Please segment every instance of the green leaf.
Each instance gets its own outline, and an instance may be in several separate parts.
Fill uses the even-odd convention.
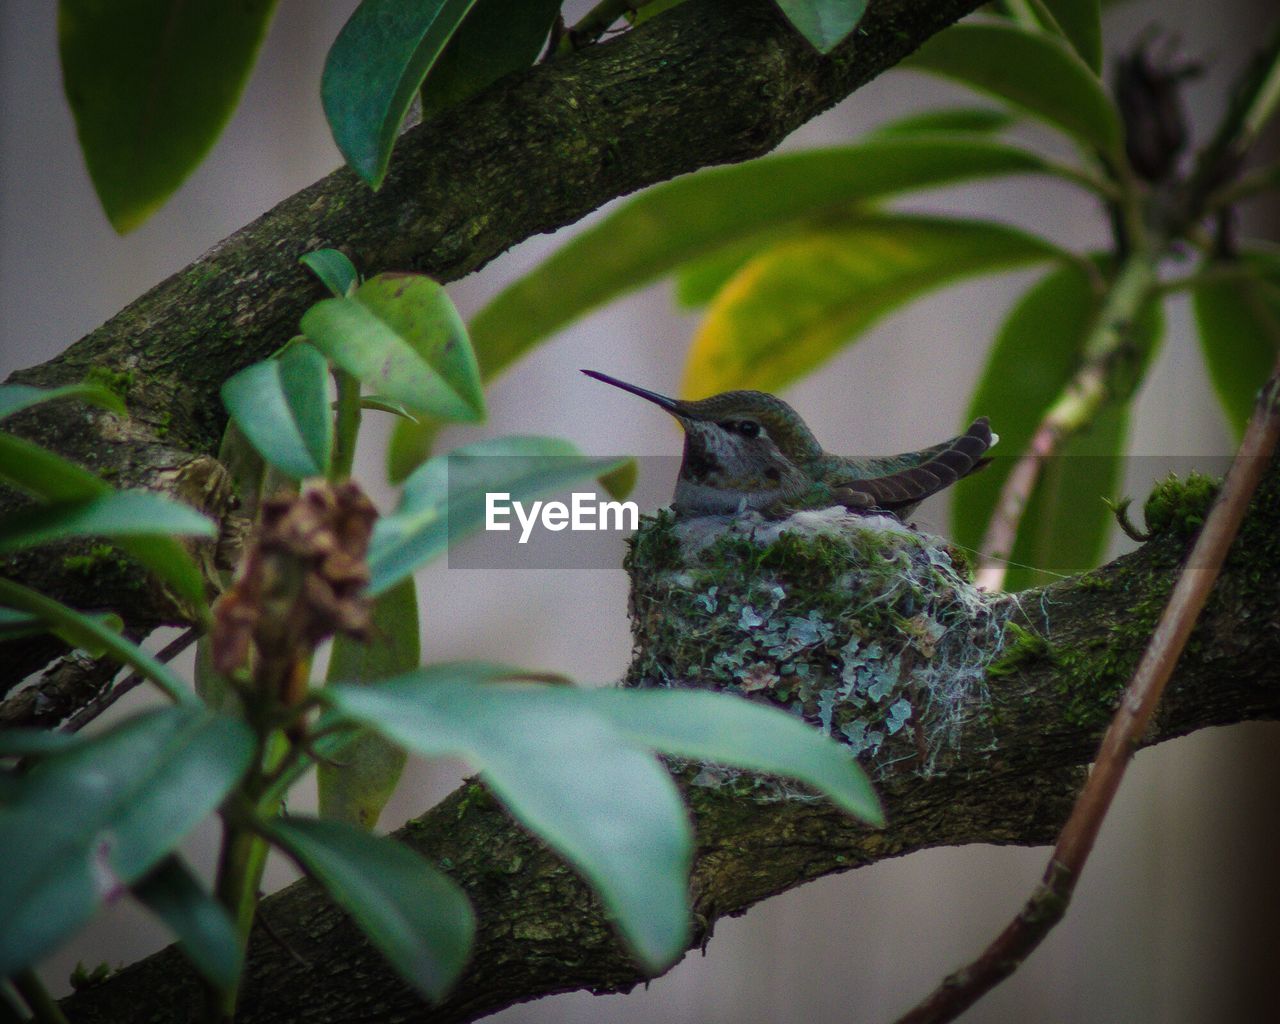
[[[126,4],[103,3],[98,0],[60,0],[58,26],[64,86],[91,179],[111,224],[122,233],[137,227],[176,190],[209,151],[234,110],[269,24],[275,0],[245,0],[232,4],[214,0],[136,0]]]
[[[217,536],[217,528],[210,519],[188,506],[149,491],[118,491],[83,500],[24,506],[0,518],[0,553],[47,542],[81,536],[125,537],[186,535],[212,538]]]
[[[390,483],[398,485],[431,456],[435,441],[443,424],[439,420],[424,418],[415,423],[397,421],[393,427],[386,454],[387,475]]]
[[[482,527],[487,515],[486,495],[491,492],[507,492],[512,501],[524,501],[558,490],[570,484],[613,471],[625,463],[623,459],[584,456],[568,441],[551,438],[515,436],[491,439],[464,446],[447,455],[432,458],[407,478],[399,504],[394,513],[381,517],[375,525],[368,557],[371,579],[368,592],[377,596],[446,550],[448,546]]]
[[[324,300],[311,307],[302,318],[303,331],[331,360],[373,388],[381,397],[402,403],[409,410],[455,421],[474,422],[483,419],[485,412],[476,359],[463,322],[441,285],[422,275],[386,273],[366,281],[349,297]]]
[[[0,579],[0,604],[37,617],[70,644],[92,651],[102,650],[152,681],[179,704],[196,705],[198,700],[176,675],[163,663],[113,630],[109,623],[97,617],[74,610],[42,594],[8,580]]]
[[[609,688],[589,692],[589,701],[633,742],[666,753],[795,779],[813,786],[850,813],[878,826],[884,823],[882,810],[869,782],[849,750],[787,712],[726,694],[695,690],[647,690]]]
[[[600,485],[611,498],[620,501],[628,497],[633,491],[638,478],[638,465],[635,459],[628,459],[616,468],[601,475],[597,478]]]
[[[432,67],[422,85],[422,117],[425,121],[468,98],[509,73],[530,66],[538,58],[563,0],[525,0],[517,4],[506,0],[477,0]]]
[[[973,549],[979,548],[1003,486],[1018,457],[1025,453],[1039,423],[1079,366],[1085,336],[1098,309],[1098,298],[1084,269],[1076,264],[1053,268],[1018,300],[1000,327],[968,409],[966,422],[979,415],[987,415],[1001,439],[994,460],[983,472],[972,475],[955,488],[952,504],[952,533],[958,543]]]
[[[94,474],[40,446],[10,434],[0,432],[0,482],[14,486],[49,501],[73,501],[95,497],[110,491],[109,485]]]
[[[1017,458],[1026,452],[1036,428],[1076,372],[1086,338],[1100,304],[1086,274],[1075,265],[1050,272],[1024,295],[1003,323],[968,411],[971,415],[987,414],[1001,436],[1000,453],[986,470],[961,482],[952,501],[952,530],[958,544],[979,548],[998,497]],[[1054,573],[1071,573],[1095,567],[1115,521],[1102,499],[1113,497],[1119,484],[1128,413],[1127,404],[1113,404],[1102,411],[1090,428],[1068,440],[1056,456],[1046,462],[1023,516],[1010,561],[1004,589],[1012,591],[1052,581]],[[1141,376],[1153,358],[1164,328],[1158,304],[1146,307],[1135,325],[1134,339],[1142,361],[1135,371]]]
[[[82,383],[47,389],[19,384],[0,385],[0,420],[35,405],[59,400],[74,399],[94,405],[122,416],[128,414],[123,400],[114,392],[102,386],[90,383]]]
[[[372,830],[398,782],[406,760],[404,751],[375,733],[367,732],[349,742],[334,762],[321,762],[318,771],[319,808],[321,816]],[[420,664],[419,617],[414,579],[408,576],[375,599],[372,612],[372,638],[364,644],[342,633],[334,638],[326,679],[366,683],[408,671]]]
[[[1212,383],[1236,437],[1241,437],[1254,409],[1257,392],[1268,378],[1276,357],[1276,338],[1280,336],[1280,303],[1253,282],[1246,280],[1215,280],[1208,278],[1194,288],[1193,301],[1200,346]]]
[[[776,245],[748,262],[718,294],[690,347],[683,386],[684,394],[709,394],[736,388],[775,390],[823,362],[889,312],[929,290],[960,279],[1055,258],[1062,252],[1046,241],[1010,227],[990,222],[885,214],[850,219],[847,223],[818,229]]]
[[[39,446],[12,435],[0,432],[0,482],[11,484],[51,503],[70,503],[86,501],[115,493],[107,483],[89,471]],[[179,542],[168,536],[121,536],[117,544],[140,561],[194,609],[198,611],[205,607],[204,581],[191,556]]]
[[[777,155],[732,166],[709,169],[650,189],[568,243],[528,275],[509,286],[471,320],[472,338],[487,380],[503,369],[538,341],[604,301],[644,285],[686,263],[765,232],[791,226],[797,220],[922,188],[993,175],[1043,172],[1048,165],[1040,155],[990,140],[937,137],[872,139],[854,146]]]
[[[821,54],[828,54],[853,31],[862,19],[866,8],[866,0],[774,0],[787,19],[811,44]]]
[[[336,297],[346,297],[359,283],[359,274],[349,258],[338,249],[325,248],[306,253],[298,261],[312,271],[316,276],[332,293]]]
[[[5,850],[5,869],[0,875],[0,976],[9,975],[42,959],[91,916],[96,907],[145,875],[224,799],[251,762],[255,744],[251,730],[237,720],[188,706],[144,713],[61,754],[42,759],[22,779],[16,800],[0,808],[0,848]]]
[[[83,737],[77,734],[37,728],[22,727],[0,729],[0,757],[38,757],[61,753],[84,741]]]
[[[652,756],[637,749],[587,701],[559,699],[553,689],[485,682],[512,674],[510,669],[472,664],[438,665],[370,686],[332,686],[325,695],[341,714],[365,723],[413,751],[428,756],[461,756],[482,772],[485,783],[521,822],[536,832],[585,876],[617,920],[619,929],[642,962],[653,971],[665,967],[683,952],[689,929],[687,887],[693,837],[679,795],[667,773]]]
[[[236,930],[226,910],[209,894],[177,855],[170,855],[132,887],[133,895],[166,925],[179,941],[179,947],[202,976],[221,992],[234,990],[241,971],[243,956]]]
[[[1103,50],[1099,0],[1043,0],[1044,6],[1056,21],[1058,26],[1075,51],[1096,75],[1101,73],[1103,56]]]
[[[361,396],[360,403],[361,408],[385,412],[398,417],[413,425],[421,422],[418,416],[411,412],[401,403],[383,398],[375,395]]]
[[[961,108],[943,108],[916,113],[878,125],[871,130],[875,136],[913,135],[930,132],[974,134],[995,133],[1010,127],[1016,119],[1010,111],[992,108],[965,107]]]
[[[1086,430],[1069,439],[1044,466],[1024,512],[1004,584],[1005,591],[1014,592],[1054,582],[1061,575],[1093,569],[1099,564],[1115,521],[1105,499],[1113,498],[1122,482],[1122,465],[1128,426],[1128,406],[1113,403],[1102,410]]]
[[[226,381],[220,390],[224,405],[243,434],[268,463],[295,480],[324,475],[328,469],[333,448],[334,422],[330,409],[328,363],[324,356],[312,345],[297,342],[278,356],[249,366]]]
[[[383,180],[395,140],[414,95],[476,0],[363,0],[340,32],[327,57],[321,81],[321,99],[336,144],[353,170],[375,189]]]
[[[901,67],[943,75],[1004,99],[1064,131],[1118,163],[1123,160],[1122,131],[1118,112],[1094,72],[1061,38],[1004,22],[966,22],[954,25],[930,38]]]
[[[440,1000],[461,973],[470,951],[475,927],[472,910],[462,890],[412,849],[389,838],[371,835],[360,829],[340,822],[294,817],[264,823],[264,830],[271,840],[287,850],[354,920],[406,981],[430,999]]]

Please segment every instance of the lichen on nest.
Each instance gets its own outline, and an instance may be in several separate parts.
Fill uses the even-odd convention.
[[[696,687],[731,692],[784,707],[849,746],[878,777],[900,761],[924,775],[945,771],[963,744],[989,742],[985,669],[1001,648],[1011,605],[974,588],[964,557],[943,540],[916,531],[887,516],[858,516],[838,508],[800,512],[777,522],[753,514],[680,520],[665,511],[644,519],[632,540],[626,564],[632,579],[631,607],[635,652],[625,685],[640,687]]]

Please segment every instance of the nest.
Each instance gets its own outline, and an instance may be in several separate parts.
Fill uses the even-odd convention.
[[[989,743],[987,668],[1002,649],[1011,605],[974,588],[968,563],[957,549],[886,516],[860,516],[837,508],[799,512],[779,522],[749,515],[678,520],[668,512],[645,518],[632,541],[626,565],[630,573],[634,655],[625,685],[640,687],[694,687],[730,692],[787,709],[851,748],[877,778],[902,761],[924,775],[945,771],[964,743]],[[713,784],[730,774],[705,768],[696,781]]]

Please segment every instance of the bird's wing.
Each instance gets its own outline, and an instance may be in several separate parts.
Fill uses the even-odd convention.
[[[966,433],[921,451],[875,459],[859,460],[856,473],[846,483],[837,482],[841,499],[849,508],[876,508],[905,513],[921,501],[986,464],[983,455],[999,438],[991,432],[986,416],[973,421]]]

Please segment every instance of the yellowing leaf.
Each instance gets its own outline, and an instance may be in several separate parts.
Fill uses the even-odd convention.
[[[1061,251],[1042,239],[996,223],[899,215],[872,215],[818,230],[780,243],[750,260],[719,292],[693,342],[686,365],[683,392],[692,397],[737,388],[776,389],[816,367],[886,314],[922,293],[955,280],[1054,258]]]

